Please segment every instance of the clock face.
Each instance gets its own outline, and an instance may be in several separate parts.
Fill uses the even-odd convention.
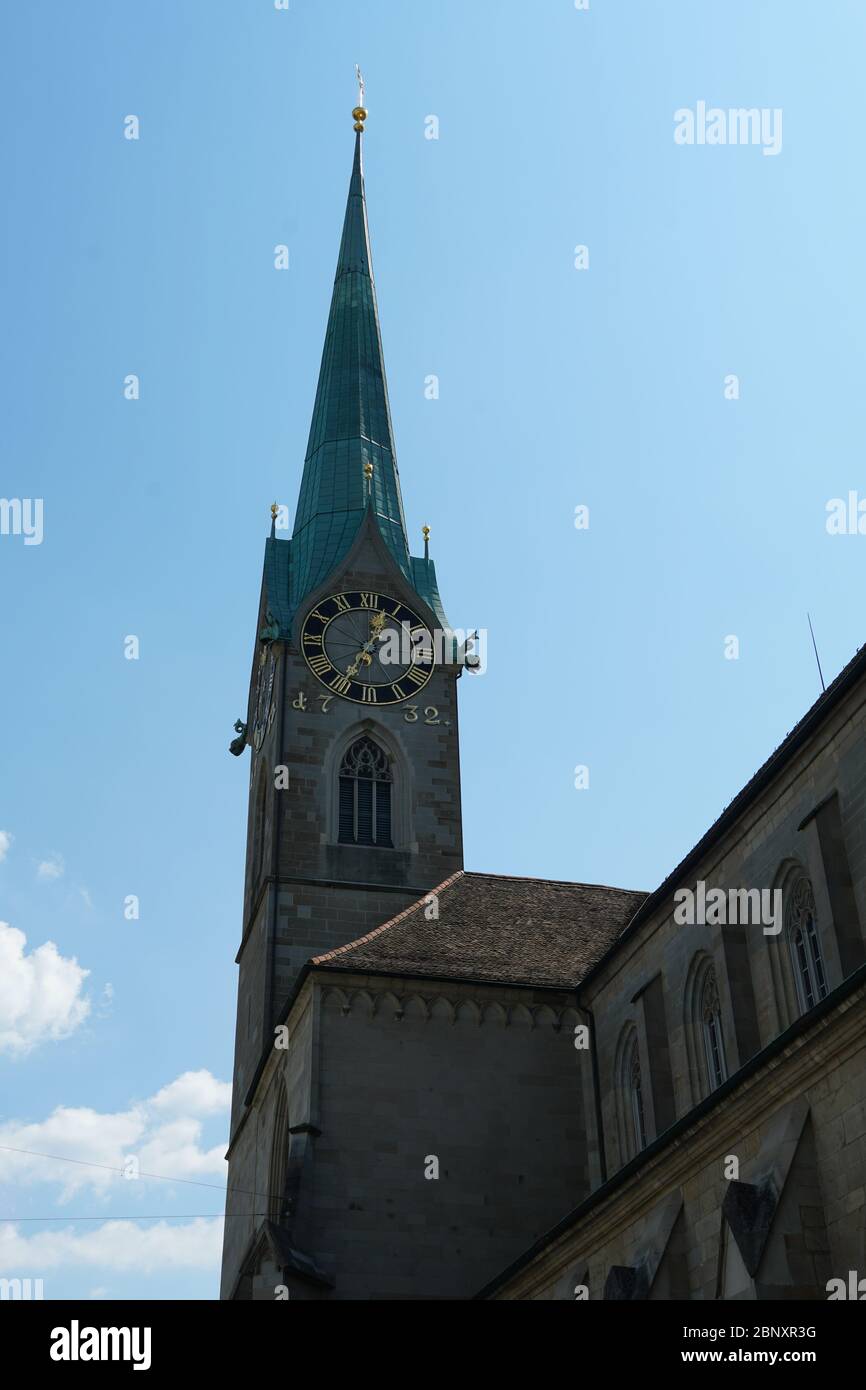
[[[399,600],[377,593],[355,591],[331,595],[308,614],[301,633],[301,650],[311,671],[328,690],[350,701],[370,705],[392,705],[415,697],[428,682],[435,667],[432,635],[423,620]]]
[[[272,719],[275,707],[272,702],[275,673],[275,658],[272,653],[267,660],[263,651],[259,669],[254,717],[253,740],[256,751],[260,749]]]

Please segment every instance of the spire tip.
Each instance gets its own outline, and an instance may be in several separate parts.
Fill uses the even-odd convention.
[[[359,65],[356,64],[355,69],[359,92],[359,103],[353,110],[352,114],[354,119],[354,130],[360,134],[364,132],[364,123],[369,115],[365,105],[365,83]]]

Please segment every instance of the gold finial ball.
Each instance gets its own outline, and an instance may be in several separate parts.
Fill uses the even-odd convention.
[[[368,117],[368,112],[366,108],[362,106],[357,106],[352,113],[354,119],[358,122],[364,122]]]
[[[368,462],[364,466],[364,475],[367,480],[372,479],[373,473],[373,467],[372,463]]]
[[[270,510],[272,518],[275,520],[278,514],[279,510],[278,504],[275,501],[271,506]]]
[[[422,527],[422,533],[425,539],[425,540],[429,539],[430,533],[430,527],[426,525]]]

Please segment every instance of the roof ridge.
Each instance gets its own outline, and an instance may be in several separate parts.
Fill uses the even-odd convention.
[[[537,876],[526,876],[510,875],[481,871],[465,870],[465,877],[493,878],[511,882],[542,883],[552,887],[598,889],[635,895],[646,894],[652,890],[623,888],[615,885],[569,880],[552,880]]]
[[[465,870],[459,870],[435,887],[431,888],[427,894],[417,899],[395,916],[368,933],[327,953],[311,958],[311,965],[322,964],[373,940],[413,913],[433,894],[441,894],[458,879],[465,876]]]

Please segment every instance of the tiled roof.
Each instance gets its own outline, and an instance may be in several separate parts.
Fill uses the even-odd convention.
[[[645,898],[645,893],[600,886],[501,876],[461,871],[433,890],[438,901],[438,918],[428,919],[429,895],[365,936],[338,949],[314,958],[311,965],[329,969],[566,988],[574,987],[614,941]]]

